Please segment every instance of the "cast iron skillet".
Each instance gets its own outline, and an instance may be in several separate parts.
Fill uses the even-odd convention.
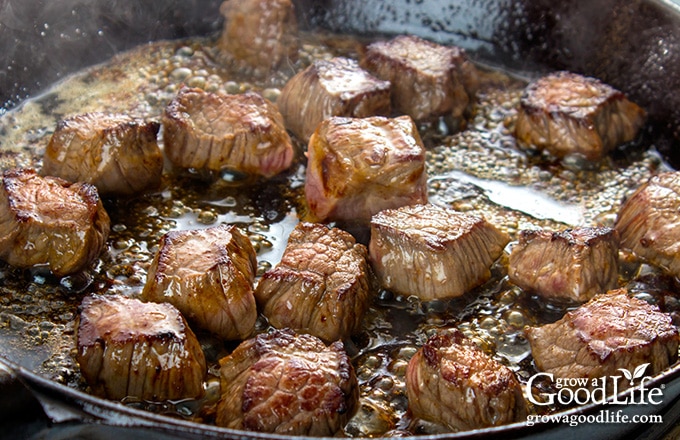
[[[597,0],[554,3],[548,0],[455,0],[298,0],[297,7],[302,27],[365,35],[405,33],[416,34],[432,40],[464,47],[476,61],[521,72],[537,74],[548,70],[565,69],[598,77],[620,89],[648,110],[650,119],[649,129],[657,147],[676,169],[680,159],[680,4],[670,0]],[[152,40],[214,34],[222,27],[218,10],[221,0],[86,1],[82,0],[8,0],[0,4],[0,101],[3,112],[76,70],[105,60],[115,53]],[[281,436],[228,430],[179,420],[137,410],[94,397],[48,380],[32,372],[26,359],[7,359],[0,350],[0,360],[40,401],[45,411],[54,422],[79,421],[75,424],[61,424],[56,438],[84,435],[111,438],[124,434],[133,438],[141,438],[151,433],[157,438],[285,438]],[[550,424],[530,426],[518,424],[454,434],[427,436],[422,438],[522,437],[527,438],[628,437],[637,435],[638,426],[622,424],[569,426]],[[678,420],[680,411],[680,365],[655,378],[649,387],[664,386],[664,403],[659,405],[616,407],[629,414],[663,414],[667,423]],[[603,405],[590,405],[572,410],[567,414],[596,414]],[[647,438],[660,437],[668,425],[644,428]]]

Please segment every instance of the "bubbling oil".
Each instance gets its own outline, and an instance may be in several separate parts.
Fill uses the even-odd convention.
[[[302,153],[290,170],[270,180],[252,179],[229,173],[205,176],[199,172],[166,169],[161,190],[129,199],[104,200],[112,227],[107,250],[89,271],[59,280],[40,268],[23,271],[0,264],[0,336],[4,355],[23,360],[26,367],[74,388],[87,390],[74,359],[74,323],[81,297],[94,292],[138,297],[146,281],[146,273],[162,236],[171,230],[203,228],[225,223],[237,225],[249,237],[258,254],[258,277],[279,262],[289,234],[304,214],[304,159]],[[465,125],[458,131],[442,120],[420,124],[419,130],[426,144],[430,202],[484,217],[515,239],[519,230],[538,227],[557,230],[580,225],[612,226],[620,201],[655,172],[666,167],[649,143],[625,146],[593,169],[566,162],[553,162],[517,148],[512,133],[518,99],[526,83],[499,70],[481,69],[481,88]],[[569,306],[547,304],[507,282],[507,251],[493,266],[490,281],[457,299],[424,303],[415,296],[379,292],[365,318],[362,331],[346,342],[360,383],[360,409],[345,429],[346,436],[359,437],[442,432],[439,427],[409,418],[405,376],[408,362],[425,340],[440,328],[457,327],[483,350],[513,370],[523,384],[534,373],[529,346],[522,329],[558,319]],[[0,118],[0,168],[27,167],[40,168],[45,147],[58,121],[68,116],[91,111],[124,112],[139,118],[156,119],[183,84],[231,94],[254,90],[275,102],[285,81],[314,60],[340,55],[357,58],[362,41],[348,37],[304,34],[299,60],[268,78],[255,79],[215,62],[213,41],[206,39],[155,42],[116,56],[108,62],[73,75]],[[128,405],[209,424],[219,395],[217,360],[234,347],[201,334],[210,365],[205,398],[199,401],[153,403],[126,401]],[[641,269],[631,268],[622,283],[636,277]],[[640,297],[655,289],[638,283]],[[260,318],[259,329],[266,330],[267,322]],[[298,153],[305,147],[296,141]]]

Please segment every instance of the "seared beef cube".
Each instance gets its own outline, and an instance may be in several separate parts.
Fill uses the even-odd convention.
[[[676,361],[678,354],[678,330],[674,327],[670,315],[660,312],[658,307],[636,298],[631,298],[623,288],[597,296],[578,308],[565,314],[559,321],[539,327],[529,327],[525,331],[529,341],[536,367],[541,371],[554,374],[555,378],[593,378],[621,376],[619,369],[625,369],[632,372],[637,367],[649,362],[645,375],[652,376],[664,370]],[[627,379],[618,382],[618,390],[626,389],[630,383]]]
[[[370,261],[383,287],[401,295],[415,295],[425,301],[457,297],[490,279],[490,269],[494,261],[499,258],[510,239],[507,235],[482,218],[427,204],[385,210],[374,216],[371,222],[371,236],[369,246]]]
[[[239,67],[248,67],[254,69],[254,72],[264,75],[285,61],[297,59],[298,49],[298,25],[292,0],[227,0],[220,5],[220,13],[225,19],[222,32],[217,45],[223,58],[234,63]]]
[[[407,116],[388,118],[378,116],[366,118],[353,118],[333,117],[322,122],[309,142],[305,189],[305,196],[312,216],[318,221],[353,221],[367,224],[372,215],[384,209],[427,202],[427,175],[425,165],[425,149],[413,120]]]
[[[14,266],[25,268],[40,265],[47,265],[55,276],[64,276],[81,271],[93,263],[105,248],[110,228],[110,219],[102,204],[95,187],[85,183],[71,183],[57,177],[40,177],[35,170],[25,169],[4,170],[0,191],[0,259]]]
[[[454,46],[443,46],[412,35],[400,35],[388,41],[379,41],[368,45],[361,62],[362,66],[380,78],[390,81],[392,85],[391,101],[393,107],[417,120],[421,120],[436,116],[449,115],[459,119],[474,97],[478,82],[476,69],[469,61],[464,50]]]
[[[618,277],[618,248],[619,240],[618,233],[610,228],[590,228],[584,227],[555,232],[540,230],[524,230],[520,232],[518,244],[514,246],[510,255],[508,273],[510,281],[523,289],[536,293],[545,298],[582,302],[586,301],[597,295],[617,287]]]
[[[199,342],[178,310],[169,304],[145,303],[129,297],[92,295],[84,298],[77,328],[77,359],[83,375],[93,392],[99,396],[118,400],[129,397],[153,401],[173,400],[200,397],[203,393],[203,379],[206,373],[206,362]]]
[[[365,117],[380,115],[388,117],[391,111],[390,96],[390,83],[376,78],[360,67],[356,61],[346,58],[339,57],[328,60],[318,60],[289,80],[282,90],[277,102],[279,108],[284,118],[287,128],[301,139],[307,142],[320,122],[332,116]]]
[[[522,95],[516,123],[515,134],[520,146],[546,151],[559,158],[579,154],[589,160],[599,160],[618,145],[634,140],[645,121],[646,117],[644,110],[627,99],[623,93],[596,79],[567,72],[558,72],[541,78],[529,84]]]
[[[367,249],[364,245],[356,243],[352,235],[338,228],[329,228],[322,224],[299,223],[290,235],[281,262],[273,269],[265,273],[259,282],[255,294],[260,309],[271,325],[278,328],[291,328],[300,332],[309,333],[329,342],[348,337],[360,329],[363,316],[370,302],[371,288],[370,272]]]
[[[639,188],[623,204],[619,210],[615,226],[621,238],[621,248],[630,251],[651,263],[661,267],[673,276],[680,277],[680,172],[665,172],[651,178]]]
[[[241,343],[231,354],[220,360],[221,398],[218,404],[216,421],[217,425],[229,428],[286,435],[323,436],[332,436],[339,432],[353,415],[358,405],[358,384],[351,362],[341,342],[337,341],[328,346],[312,335],[296,334],[290,330],[276,330]]]
[[[191,322],[208,331],[227,340],[244,339],[252,334],[257,317],[257,312],[253,289],[254,277],[257,265],[255,251],[249,239],[233,226],[221,226],[199,230],[170,231],[163,236],[154,259],[151,264],[142,296],[145,301],[170,302]]]
[[[72,182],[86,182],[96,186],[100,195],[134,195],[142,191],[159,188],[163,166],[163,157],[157,142],[157,135],[160,126],[159,122],[138,120],[121,114],[101,113],[97,112],[78,115],[60,121],[48,144],[43,159],[42,175],[56,176]]]
[[[291,166],[294,155],[294,150],[289,136],[283,124],[283,118],[274,104],[254,92],[237,95],[207,92],[200,89],[183,87],[166,108],[162,118],[164,133],[163,137],[166,155],[173,164],[181,168],[204,169],[213,171],[230,170],[268,177],[276,175]]]
[[[511,370],[485,353],[455,328],[441,331],[428,339],[424,345],[409,361],[406,374],[406,387],[410,410],[415,417],[442,424],[454,431],[461,431],[501,425],[525,420],[527,410],[520,383]]]

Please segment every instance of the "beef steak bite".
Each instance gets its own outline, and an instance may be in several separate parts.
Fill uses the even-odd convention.
[[[165,109],[162,117],[164,146],[166,155],[175,166],[200,170],[220,171],[229,170],[267,177],[271,177],[287,169],[295,156],[291,140],[284,126],[282,117],[275,105],[255,92],[233,95],[224,93],[203,91],[202,89],[183,87]]]
[[[299,45],[298,38],[298,26],[293,2],[289,0],[227,0],[220,5],[220,12],[224,19],[222,32],[217,42],[217,47],[222,59],[239,67],[246,68],[259,75],[265,75],[285,61],[297,59]]]
[[[96,187],[86,183],[71,183],[56,177],[41,177],[33,169],[12,169],[4,171],[0,183],[0,259],[14,266],[25,268],[46,264],[55,276],[65,276],[81,271],[93,263],[105,248],[110,229],[110,219],[101,202]]]
[[[115,295],[93,295],[83,298],[77,329],[77,359],[84,377],[94,393],[107,398],[119,400],[129,396],[144,400],[159,401],[201,397],[203,393],[203,380],[206,373],[206,362],[199,342],[178,310],[170,304],[144,303],[136,299]]]
[[[281,262],[263,275],[256,288],[255,296],[262,313],[275,328],[290,328],[297,331],[311,334],[329,342],[349,337],[360,328],[364,314],[371,301],[371,275],[366,247],[356,242],[352,235],[338,228],[329,228],[322,224],[299,223],[290,235]]]
[[[72,182],[85,182],[95,185],[102,196],[121,196],[134,195],[144,191],[159,188],[163,167],[163,157],[157,141],[157,135],[160,126],[159,122],[138,120],[122,114],[95,112],[73,116],[59,122],[47,146],[43,159],[42,175],[60,177]]]
[[[540,230],[524,230],[519,232],[519,241],[512,249],[509,259],[508,275],[511,282],[525,290],[533,292],[545,298],[578,302],[584,302],[596,295],[618,287],[618,251],[619,237],[617,232],[610,228],[597,228],[581,227],[555,232]]]
[[[461,431],[502,425],[526,419],[527,410],[520,383],[511,370],[485,353],[456,329],[440,330],[424,344],[409,361],[406,374],[406,388],[410,410],[415,417],[441,424],[454,431]]]
[[[510,239],[507,235],[482,218],[429,204],[383,210],[371,219],[371,236],[369,246],[370,263],[383,287],[401,295],[415,295],[425,301],[457,297],[490,279],[490,268],[495,260],[499,258]]]
[[[579,155],[589,160],[599,160],[618,145],[634,140],[645,121],[646,115],[643,109],[627,99],[623,93],[596,79],[568,72],[557,72],[538,79],[528,85],[521,98],[516,122],[515,133],[518,144],[523,147],[547,151],[556,157],[561,158],[566,156]]]
[[[650,363],[645,374],[651,376],[661,372],[676,361],[678,354],[678,331],[673,325],[670,315],[660,312],[657,307],[637,298],[631,298],[623,288],[595,297],[583,305],[567,313],[558,321],[538,327],[528,327],[525,331],[528,338],[536,367],[541,371],[554,374],[555,378],[597,378],[607,376],[621,376],[619,369],[633,370],[642,364]],[[618,389],[627,388],[628,380],[621,380]]]
[[[413,120],[407,116],[392,118],[377,116],[365,118],[333,117],[323,121],[309,141],[305,188],[305,197],[312,217],[317,221],[344,221],[368,223],[372,215],[384,209],[427,202],[427,174],[425,164],[425,148]]]
[[[378,115],[389,116],[391,111],[390,96],[390,83],[379,79],[362,69],[355,60],[342,57],[338,57],[327,60],[318,60],[290,79],[283,88],[277,102],[288,129],[306,143],[320,123],[331,116],[366,117]]]
[[[362,66],[380,78],[391,82],[392,86],[391,99],[393,108],[408,115],[417,121],[437,116],[448,115],[459,118],[474,98],[478,81],[476,69],[468,59],[464,50],[454,46],[443,46],[412,35],[400,35],[388,41],[380,41],[369,44],[361,61]]]
[[[252,334],[257,317],[257,312],[253,289],[254,278],[257,265],[255,252],[250,240],[234,226],[223,225],[200,230],[185,230],[168,232],[161,239],[158,250],[150,267],[142,295],[144,301],[171,302],[192,323],[218,336],[228,340],[244,339]]]
[[[621,248],[631,252],[647,261],[664,269],[673,276],[680,277],[680,172],[663,172],[651,178],[637,189],[631,196],[627,198],[619,210],[615,226],[621,238]]]
[[[216,425],[229,428],[286,435],[323,436],[332,436],[341,431],[358,407],[358,385],[354,370],[341,342],[337,341],[327,346],[319,339],[311,335],[297,334],[290,330],[276,330],[270,333],[259,335],[242,343],[229,355],[220,360],[221,397],[217,407]]]

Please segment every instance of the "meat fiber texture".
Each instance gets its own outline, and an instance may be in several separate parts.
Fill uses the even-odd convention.
[[[298,33],[298,25],[293,2],[289,0],[227,0],[220,5],[220,12],[224,19],[223,29],[217,43],[220,58],[229,63],[259,76],[266,75],[286,61],[293,61],[297,59],[299,46]]]
[[[401,295],[415,295],[425,301],[457,297],[490,279],[492,264],[503,252],[510,239],[507,235],[482,218],[465,214],[430,204],[409,206],[381,211],[372,218],[369,254],[372,266],[383,287]]]
[[[360,65],[376,76],[391,83],[391,101],[394,109],[410,116],[417,121],[443,116],[450,116],[458,120],[474,99],[478,83],[478,74],[475,67],[468,59],[464,50],[454,46],[445,46],[410,35],[400,35],[388,41],[378,41],[368,45]]]
[[[327,346],[319,339],[311,335],[299,334],[287,329],[259,335],[240,344],[231,354],[220,360],[221,396],[217,409],[216,424],[229,428],[286,435],[331,436],[338,434],[355,412],[359,405],[357,380],[350,360],[345,351],[342,343],[338,341]]]
[[[254,331],[257,314],[253,283],[257,265],[255,252],[249,239],[234,226],[223,225],[200,230],[171,231],[163,236],[148,272],[147,281],[142,292],[142,298],[147,301],[170,302],[193,324],[226,340],[239,340],[250,336]]]
[[[196,88],[183,87],[168,105],[162,115],[164,150],[167,157],[176,167],[219,172],[224,170],[235,171],[260,176],[271,177],[289,168],[294,157],[294,152],[291,140],[284,126],[283,119],[275,105],[255,92],[233,95],[217,92],[209,92]]]
[[[621,248],[628,251],[632,252],[639,257],[663,269],[673,276],[680,276],[680,172],[663,172],[651,178],[637,189],[623,204],[619,210],[615,226],[621,237]]]
[[[92,185],[84,183],[71,183],[57,177],[41,177],[33,169],[12,169],[4,171],[0,185],[0,258],[11,265],[26,268],[34,266],[47,265],[55,276],[64,276],[76,273],[86,268],[93,263],[104,249],[110,230],[110,219],[102,204],[96,188]]]
[[[328,228],[323,224],[299,223],[289,237],[287,246],[279,264],[264,274],[257,285],[255,296],[262,313],[272,325],[278,328],[291,328],[299,332],[309,333],[329,342],[347,338],[360,330],[364,315],[370,303],[373,290],[372,274],[368,261],[368,252],[365,246],[356,242],[352,235],[338,228]]]
[[[305,188],[305,196],[310,213],[310,220],[321,222],[342,221],[368,224],[373,214],[385,209],[427,202],[427,174],[425,164],[425,148],[413,120],[407,116],[392,118],[377,116],[365,118],[352,118],[334,117],[323,120],[309,141]]]
[[[567,313],[557,322],[539,327],[527,327],[526,332],[536,367],[541,371],[554,374],[555,378],[598,378],[606,376],[621,376],[620,369],[631,371],[642,364],[649,363],[645,374],[650,376],[660,373],[677,360],[679,336],[670,316],[660,311],[657,307],[639,299],[630,297],[625,289],[618,289],[595,297],[585,304]],[[619,390],[628,388],[628,381],[621,381]]]
[[[70,117],[59,122],[48,144],[43,159],[42,175],[60,177],[72,182],[85,182],[96,186],[101,196],[125,196],[136,195],[144,191],[157,189],[160,185],[163,168],[163,157],[157,141],[157,135],[160,126],[159,122],[139,120],[120,114],[95,112]]]
[[[515,135],[520,146],[546,151],[556,157],[579,156],[589,160],[599,160],[618,145],[633,141],[644,124],[646,117],[644,110],[634,103],[628,100],[623,93],[596,79],[568,72],[557,72],[541,78],[529,84],[521,98],[515,130]]]
[[[429,339],[416,353],[409,362],[406,375],[406,384],[409,408],[415,417],[441,424],[454,431],[461,431],[496,426],[521,421],[526,418],[527,410],[520,383],[510,369],[496,361],[485,353],[456,329],[441,330]]]
[[[618,286],[619,268],[619,237],[617,232],[610,228],[591,228],[581,227],[555,232],[543,230],[526,230],[520,231],[518,243],[512,247],[508,264],[508,273],[510,281],[523,289],[549,299],[576,302],[584,302],[599,294],[604,293]]]
[[[77,328],[77,359],[84,377],[95,394],[117,400],[129,397],[150,401],[175,400],[200,397],[203,393],[203,382],[206,372],[205,358],[200,344],[182,316],[176,308],[169,304],[145,303],[138,300],[116,295],[91,295],[83,300]]]
[[[360,67],[357,61],[342,57],[336,57],[328,60],[316,60],[308,67],[291,78],[283,88],[277,102],[285,121],[286,127],[300,139],[307,143],[321,121],[333,116],[354,117],[360,118],[379,115],[386,116],[391,115],[390,82],[381,80]]]

